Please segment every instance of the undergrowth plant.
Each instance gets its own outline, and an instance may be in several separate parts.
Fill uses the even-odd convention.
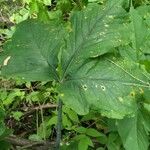
[[[5,43],[4,47],[4,51],[0,53],[1,71],[1,76],[9,78],[20,78],[25,81],[55,81],[56,90],[58,94],[57,96],[58,104],[58,113],[57,140],[56,149],[60,149],[62,110],[62,102],[66,107],[80,115],[87,115],[89,112],[94,111],[99,113],[110,120],[111,124],[115,128],[114,130],[118,132],[117,136],[112,133],[109,138],[115,141],[119,136],[125,150],[148,150],[149,144],[150,120],[150,107],[149,94],[150,84],[149,65],[150,61],[149,57],[150,53],[150,21],[149,5],[143,5],[136,8],[129,2],[122,0],[113,0],[100,3],[90,3],[85,7],[71,11],[71,13],[67,20],[59,19],[52,19],[46,22],[39,19],[28,19],[17,25],[16,30],[12,38]],[[81,134],[75,141],[81,140],[80,149],[87,149],[88,145],[92,146],[89,136],[99,137],[99,133],[84,128],[75,129],[75,131]],[[87,143],[85,147],[82,147],[84,142]],[[112,150],[112,147],[107,149]]]

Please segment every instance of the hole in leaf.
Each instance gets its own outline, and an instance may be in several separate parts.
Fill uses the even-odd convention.
[[[106,89],[106,87],[105,86],[101,86],[101,88],[104,92]]]

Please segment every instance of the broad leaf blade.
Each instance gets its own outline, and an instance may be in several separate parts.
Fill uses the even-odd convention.
[[[63,40],[62,39],[62,34],[63,30],[61,26],[59,23],[51,21],[49,24],[45,24],[36,20],[27,20],[18,25],[18,26],[14,35],[11,41],[6,44],[4,48],[4,52],[1,52],[1,62],[3,61],[2,71],[2,75],[5,76],[14,77],[20,77],[26,80],[33,81],[39,80],[44,81],[48,80],[57,79],[56,69],[57,65],[57,59],[58,51],[59,51]]]
[[[69,36],[66,40],[66,46],[63,51],[62,56],[62,67],[64,71],[64,76],[73,69],[74,71],[75,65],[77,69],[83,62],[86,58],[91,57],[96,57],[100,55],[102,55],[113,50],[111,49],[113,48],[120,45],[124,43],[125,44],[126,42],[123,37],[124,37],[121,33],[121,32],[124,28],[123,24],[124,22],[124,18],[126,14],[125,10],[121,7],[121,4],[122,0],[118,0],[120,1],[109,1],[106,5],[102,6],[101,6],[97,4],[91,4],[87,6],[88,7],[81,11],[76,11],[72,13],[71,18],[71,24]]]
[[[126,115],[134,115],[135,110],[136,102],[134,98],[135,90],[134,88],[137,86],[142,87],[149,87],[148,80],[145,75],[141,75],[138,65],[121,59],[119,60],[108,59],[107,57],[91,60],[88,62],[73,74],[68,75],[68,76],[64,82],[59,88],[62,97],[61,97],[65,104],[66,104],[80,114],[84,114],[88,113],[90,107],[94,107],[101,111],[102,115],[113,118],[122,118]]]

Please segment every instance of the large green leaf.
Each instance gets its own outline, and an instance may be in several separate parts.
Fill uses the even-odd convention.
[[[38,21],[30,20],[24,22],[19,25],[11,41],[7,43],[4,49],[6,50],[1,54],[0,61],[3,62],[2,71],[2,75],[13,77],[15,76],[23,78],[30,81],[56,80],[59,85],[58,90],[64,103],[66,104],[79,114],[84,114],[88,113],[90,108],[98,109],[105,116],[113,118],[121,118],[127,115],[133,115],[135,111],[135,107],[134,90],[135,87],[149,87],[148,76],[144,71],[142,73],[138,65],[124,60],[112,52],[116,50],[115,47],[122,45],[127,44],[126,35],[124,38],[124,24],[126,12],[121,6],[122,0],[115,1],[108,1],[108,3],[104,5],[92,4],[83,10],[73,12],[71,16],[71,24],[69,33],[64,33],[64,27],[59,23],[52,21],[48,24],[44,24]],[[111,52],[111,56],[106,54]]]
[[[107,56],[105,57],[101,57],[96,59],[90,60],[72,74],[68,75],[65,81],[60,85],[59,90],[61,94],[61,97],[65,104],[66,104],[80,114],[84,114],[88,113],[90,107],[94,107],[101,111],[102,114],[108,117],[117,118],[121,118],[126,115],[130,115],[134,113],[136,106],[135,104],[136,102],[134,98],[135,91],[134,87],[138,86],[139,87],[149,87],[148,80],[145,75],[142,75],[141,74],[139,68],[138,70],[138,65],[121,59],[119,60],[112,59]],[[144,74],[144,69],[142,73]]]
[[[126,118],[117,122],[119,123],[117,124],[119,133],[122,139],[123,143],[124,146],[126,150],[148,150],[149,143],[148,138],[148,130],[149,132],[148,127],[150,130],[150,124],[148,124],[150,119],[150,115],[145,112],[138,110],[137,111],[136,116],[132,118]]]
[[[63,49],[62,56],[63,79],[71,70],[75,71],[75,65],[77,69],[83,62],[86,58],[91,57],[96,57],[100,55],[102,55],[113,50],[111,49],[125,43],[126,43],[126,39],[123,35],[122,33],[124,28],[124,21],[125,21],[124,17],[126,16],[126,12],[121,6],[122,0],[118,0],[120,1],[110,1],[104,5],[90,4],[88,7],[81,11],[74,11],[71,15],[70,23],[71,22],[69,37],[66,40],[66,47]]]
[[[13,77],[15,76],[20,77],[26,80],[32,81],[39,80],[46,80],[57,79],[56,69],[57,63],[57,54],[60,49],[63,40],[62,39],[62,34],[63,30],[61,24],[57,23],[59,22],[52,21],[48,24],[45,24],[38,21],[31,20],[27,20],[27,21],[22,22],[17,28],[15,33],[12,39],[12,41],[10,41],[4,46],[5,51],[1,53],[1,63],[3,60],[2,75],[4,75]]]

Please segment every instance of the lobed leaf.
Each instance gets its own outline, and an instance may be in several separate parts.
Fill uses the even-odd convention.
[[[71,15],[70,23],[71,22],[70,32],[67,38],[66,39],[66,44],[62,52],[61,58],[63,59],[61,61],[62,65],[63,75],[62,80],[64,79],[66,75],[76,68],[78,68],[83,62],[86,58],[92,57],[96,57],[112,51],[112,48],[116,47],[124,43],[126,43],[126,36],[124,37],[122,33],[124,28],[123,23],[124,25],[124,19],[126,15],[126,11],[121,7],[122,0],[118,0],[120,1],[112,1],[107,3],[103,6],[95,4],[89,4],[88,7],[81,11],[74,11]]]

